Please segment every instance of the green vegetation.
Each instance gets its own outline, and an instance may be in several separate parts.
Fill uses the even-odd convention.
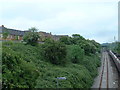
[[[36,80],[39,74],[40,73],[36,70],[38,70],[34,63],[31,61],[27,62],[29,61],[25,60],[30,58],[28,57],[26,58],[24,54],[25,54],[24,52],[20,51],[17,52],[17,51],[20,45],[12,44],[10,43],[8,46],[8,42],[7,44],[3,44],[4,46],[3,45],[2,58],[2,77],[3,85],[2,83],[3,88],[16,88],[14,87],[23,88],[29,88],[27,87],[33,88],[35,85],[35,78]],[[16,48],[17,50],[13,50]],[[22,46],[21,47],[22,49]],[[15,48],[12,48],[13,47]]]
[[[82,50],[80,46],[76,45],[72,45],[68,46],[68,47],[67,51],[68,49],[67,53],[68,51],[67,55],[67,59],[71,61],[73,63],[78,63],[79,64],[83,59],[84,55],[84,51],[83,48]]]
[[[116,46],[114,49],[114,51],[116,51],[119,55],[120,53],[120,42],[116,42],[117,45]]]
[[[56,41],[50,40],[51,39],[46,40],[44,44],[39,44],[36,46],[29,44],[20,43],[6,42],[3,43],[3,50],[2,54],[3,54],[2,60],[3,62],[2,66],[3,70],[2,69],[3,77],[3,86],[4,88],[8,87],[12,88],[16,87],[23,88],[31,87],[32,88],[56,88],[56,82],[57,84],[56,78],[59,77],[65,77],[68,79],[66,80],[59,80],[59,88],[90,88],[96,75],[97,75],[97,69],[100,65],[99,53],[98,53],[100,49],[100,45],[96,42],[92,40],[87,40],[81,36],[77,34],[76,36],[76,34],[72,36],[74,37],[63,37],[62,36],[63,40],[61,38],[60,41]],[[66,41],[67,39],[69,43],[65,43]],[[64,38],[68,38],[66,39],[64,40]]]
[[[57,41],[50,40],[49,42],[45,42],[45,44],[43,44],[42,48],[43,50],[42,55],[46,61],[49,61],[53,64],[60,65],[62,65],[68,62],[64,59],[66,59],[66,54],[67,54],[66,50],[66,46],[64,44]]]
[[[105,46],[109,49],[110,49],[115,52],[119,54],[120,54],[120,42],[115,42],[111,43],[106,43],[101,46]]]
[[[4,31],[3,34],[3,39],[7,39],[7,38],[9,34],[8,30],[5,28],[2,30]]]
[[[19,36],[15,36],[15,40],[19,40]]]
[[[38,33],[36,28],[35,27],[31,27],[33,28],[30,28],[28,32],[27,32],[25,36],[24,34],[23,40],[28,44],[33,45],[33,46],[38,44],[38,40],[40,37]]]

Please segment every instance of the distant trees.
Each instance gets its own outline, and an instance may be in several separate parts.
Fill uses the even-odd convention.
[[[36,28],[35,27],[31,27],[33,28],[30,28],[28,32],[27,32],[23,38],[23,39],[26,43],[34,46],[35,44],[36,46],[40,37],[38,33]]]
[[[60,42],[62,42],[67,45],[79,45],[79,47],[80,47],[84,50],[85,54],[86,55],[95,54],[95,53],[100,51],[100,44],[96,42],[93,40],[87,40],[83,37],[78,34],[73,34],[72,37],[62,37],[60,38]]]
[[[117,51],[120,55],[120,41],[118,44]]]
[[[120,42],[116,42],[116,47],[115,45],[114,51],[115,51],[120,54]]]

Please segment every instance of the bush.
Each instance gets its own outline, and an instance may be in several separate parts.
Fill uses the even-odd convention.
[[[31,61],[32,62],[28,62],[24,60],[24,55],[23,57],[22,53],[16,52],[11,49],[9,45],[9,47],[3,46],[2,59],[2,84],[3,88],[17,88],[15,87],[20,88],[31,88],[35,87],[36,83],[36,80],[39,75],[38,69],[37,68],[33,62]]]
[[[59,81],[58,85],[59,83],[58,87],[61,88],[90,88],[93,82],[93,80],[88,70],[82,65],[74,64],[70,64],[66,66],[68,67],[65,67],[53,66],[49,64],[48,66],[47,64],[47,67],[41,69],[44,69],[40,72],[42,73],[38,79],[37,82],[36,88],[57,88],[57,84],[56,86],[57,83],[56,78],[59,77],[66,77],[66,80],[57,80]]]
[[[60,42],[65,43],[63,44],[69,45],[70,43],[70,38],[68,36],[64,36],[60,38]]]
[[[42,56],[43,54],[44,59],[52,63],[52,64],[61,65],[65,64],[67,61],[65,60],[66,54],[66,46],[62,43],[55,41],[49,40],[50,41],[46,41],[45,45],[44,43],[42,47],[43,47],[43,51]]]
[[[85,55],[89,55],[94,54],[97,52],[97,48],[96,47],[91,41],[87,40],[88,41],[83,41],[85,42],[78,44],[82,47],[80,48],[83,48],[85,52]]]
[[[99,67],[101,65],[100,60],[99,56],[98,58],[99,55],[95,54],[97,55],[85,56],[84,55],[84,59],[80,62],[80,64],[85,66],[89,72],[90,74],[93,78],[98,74],[97,67]]]
[[[83,59],[84,55],[84,50],[82,49],[81,48],[79,45],[70,45],[68,46],[67,55],[67,59],[71,61],[73,63],[81,63],[79,62]]]
[[[120,55],[120,43],[118,41],[116,48],[115,48],[118,54],[119,53]]]
[[[2,67],[3,71],[3,76],[2,80],[4,89],[5,87],[16,88],[14,87],[24,88],[50,88],[56,88],[56,78],[59,77],[65,77],[68,79],[66,80],[59,80],[59,88],[90,88],[93,82],[94,78],[97,74],[97,67],[100,66],[100,62],[97,54],[90,54],[89,56],[84,54],[84,49],[81,49],[80,45],[64,45],[63,43],[50,40],[51,39],[47,39],[44,44],[38,44],[37,46],[25,45],[22,43],[16,43],[4,42],[3,45],[3,58],[2,56],[3,63]],[[61,65],[66,65],[64,66],[59,66]],[[73,63],[68,63],[71,62]]]
[[[23,38],[23,39],[26,43],[34,46],[37,45],[38,41],[38,40],[40,37],[38,33],[36,28],[32,27],[34,28],[29,29],[28,33],[27,31],[26,33]]]

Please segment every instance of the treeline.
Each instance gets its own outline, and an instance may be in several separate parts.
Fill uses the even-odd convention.
[[[116,42],[117,45],[116,46],[114,49],[119,55],[120,53],[120,42]]]
[[[93,54],[95,55],[96,54],[100,52],[100,44],[96,42],[93,40],[87,40],[78,34],[73,34],[72,37],[68,37],[68,36],[61,37],[59,41],[55,41],[51,39],[46,39],[46,40],[42,47],[43,48],[43,52],[42,53],[45,58],[45,60],[49,61],[53,64],[59,65],[60,64],[62,65],[68,62],[67,60],[68,60],[74,63],[79,63],[81,62],[79,61],[83,59],[85,55],[89,56]],[[68,56],[67,58],[69,59],[66,59],[66,57],[67,55]]]
[[[115,42],[111,43],[107,43],[104,45],[103,43],[103,46],[105,46],[109,49],[110,49],[115,52],[119,54],[120,54],[120,42]]]
[[[3,42],[2,50],[3,48],[2,57],[2,80],[3,88],[52,88],[56,88],[56,79],[57,77],[61,77],[63,76],[67,78],[68,79],[64,81],[60,81],[59,86],[61,88],[90,88],[93,82],[94,77],[97,75],[97,67],[100,66],[99,54],[100,50],[100,44],[96,42],[93,40],[87,40],[81,36],[77,34],[73,34],[72,37],[61,37],[59,41],[55,41],[47,38],[44,44],[34,44],[37,42],[32,43],[31,41],[37,41],[37,39],[34,39],[34,34],[27,34],[29,35],[27,36],[32,35],[33,37],[28,37],[28,39],[26,35],[25,41],[28,43],[21,43],[7,42]]]

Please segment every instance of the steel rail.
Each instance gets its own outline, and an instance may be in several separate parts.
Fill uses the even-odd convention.
[[[99,90],[101,90],[102,83],[104,70],[105,60],[105,55],[103,53],[103,60],[104,58],[103,63],[102,71],[101,75],[99,87]]]

